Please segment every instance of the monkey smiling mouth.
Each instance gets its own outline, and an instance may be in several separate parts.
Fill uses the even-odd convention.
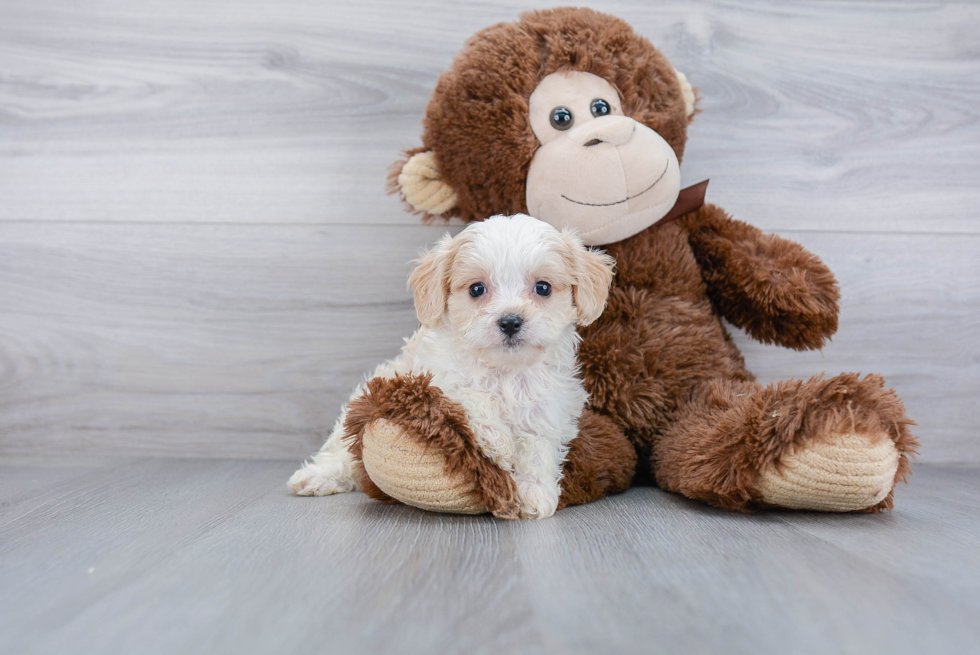
[[[562,194],[561,197],[566,200],[581,205],[597,207],[604,207],[618,205],[640,196],[650,190],[659,183],[666,173],[669,167],[670,161],[668,160],[663,171],[657,179],[643,191],[618,201],[607,203],[587,203],[574,200]]]

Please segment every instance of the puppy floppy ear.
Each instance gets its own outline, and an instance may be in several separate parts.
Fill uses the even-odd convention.
[[[388,188],[389,193],[400,193],[403,199],[414,211],[422,213],[427,216],[441,216],[455,207],[459,201],[456,191],[443,180],[433,150],[414,153],[407,161],[396,162],[390,169]]]
[[[606,303],[614,272],[615,260],[601,251],[589,249],[573,232],[565,231],[562,235],[569,253],[569,259],[572,264],[574,277],[573,290],[573,299],[578,312],[578,325],[585,326],[591,324],[601,315]]]
[[[408,284],[413,290],[415,309],[420,322],[424,326],[430,328],[438,324],[445,310],[448,297],[449,275],[456,247],[451,234],[446,234],[437,244],[415,261],[417,265],[409,277]]]

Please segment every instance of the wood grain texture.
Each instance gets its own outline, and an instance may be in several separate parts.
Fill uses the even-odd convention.
[[[0,418],[0,456],[169,455],[301,458],[316,449],[354,385],[378,362],[393,355],[418,323],[404,282],[411,259],[422,245],[444,232],[438,227],[269,226],[61,225],[54,231],[44,225],[20,224],[6,227],[7,240],[0,247],[0,295],[10,302],[0,314],[0,351],[6,407]],[[848,371],[882,373],[905,399],[923,444],[922,461],[980,461],[977,439],[980,349],[980,261],[979,236],[830,234],[814,232],[791,234],[825,259],[840,278],[843,290],[841,331],[821,352],[799,353],[758,344],[737,333],[749,364],[762,381]]]
[[[534,6],[518,1],[467,3],[465,10],[450,2],[398,3],[384,0],[350,3],[292,0],[270,4],[254,1],[102,2],[95,6],[60,0],[6,0],[0,10],[1,63],[0,111],[0,218],[8,220],[373,223],[413,224],[416,220],[382,192],[386,169],[401,149],[419,145],[420,120],[435,81],[471,33]],[[694,124],[682,174],[687,181],[713,178],[712,199],[767,229],[865,229],[978,233],[976,183],[980,169],[980,45],[980,9],[971,4],[785,3],[747,2],[717,3],[676,1],[655,3],[595,2],[592,6],[623,17],[656,43],[701,90],[703,111]]]
[[[7,239],[0,247],[0,294],[18,308],[0,312],[0,332],[6,336],[0,349],[6,406],[0,418],[0,455],[16,456],[42,453],[109,456],[116,454],[305,457],[324,438],[353,386],[377,363],[396,354],[403,339],[418,326],[406,281],[411,261],[426,241],[435,241],[445,229],[424,227],[284,226],[61,225],[56,231],[34,224],[17,224],[6,229]]]
[[[283,482],[293,468],[286,462],[159,460],[80,471],[45,468],[47,492],[40,498],[2,491],[0,507],[18,506],[0,519],[0,651],[14,653],[255,653],[358,652],[440,653],[643,652],[864,653],[973,652],[980,634],[980,477],[976,469],[922,467],[913,486],[898,489],[896,511],[882,515],[731,514],[649,488],[563,511],[546,521],[510,522],[483,517],[446,516],[376,503],[357,493],[320,499],[289,496]],[[0,478],[17,474],[17,468],[0,467]]]
[[[516,2],[422,3],[222,0],[73,3],[66,0],[4,0],[0,13],[0,458],[101,457],[109,455],[300,458],[317,447],[351,386],[378,361],[393,354],[416,323],[404,282],[408,260],[444,230],[424,227],[382,190],[387,168],[402,148],[417,146],[423,110],[436,80],[470,33],[534,6]],[[980,257],[980,45],[980,9],[973,3],[668,2],[595,2],[594,7],[622,16],[660,47],[700,88],[703,107],[692,128],[683,168],[685,181],[712,178],[709,199],[747,221],[801,242],[826,260],[841,281],[844,298],[840,333],[821,353],[794,353],[736,338],[762,381],[853,370],[883,373],[905,400],[923,443],[921,462],[980,462]]]

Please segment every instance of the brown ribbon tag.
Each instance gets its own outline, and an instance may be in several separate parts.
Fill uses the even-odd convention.
[[[654,227],[670,222],[702,207],[704,203],[704,200],[709,180],[705,180],[701,182],[683,189],[679,193],[678,197],[674,205],[666,215],[654,224]]]

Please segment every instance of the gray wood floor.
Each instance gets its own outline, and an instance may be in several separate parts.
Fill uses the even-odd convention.
[[[416,323],[404,282],[409,260],[444,229],[424,227],[383,191],[386,169],[402,149],[418,145],[423,110],[438,77],[471,33],[535,5],[524,0],[481,1],[179,0],[3,0],[0,4],[0,451],[1,458],[140,456],[301,458],[318,446],[350,389],[376,362],[393,354]],[[710,199],[742,219],[801,242],[827,261],[842,282],[841,331],[821,353],[793,353],[735,337],[762,381],[845,371],[881,372],[906,401],[923,443],[921,462],[980,462],[980,225],[980,8],[976,3],[691,1],[596,2],[592,6],[624,17],[659,46],[701,90],[703,111],[693,124],[681,174],[687,183],[711,177]]]
[[[764,514],[747,516],[717,511],[652,488],[641,488],[537,522],[506,522],[484,517],[445,516],[373,502],[358,493],[325,498],[294,498],[284,487],[290,461],[162,460],[104,466],[0,467],[0,651],[7,653],[536,653],[980,653],[980,474],[974,469],[921,465],[910,486],[900,488],[898,510],[882,515]]]

